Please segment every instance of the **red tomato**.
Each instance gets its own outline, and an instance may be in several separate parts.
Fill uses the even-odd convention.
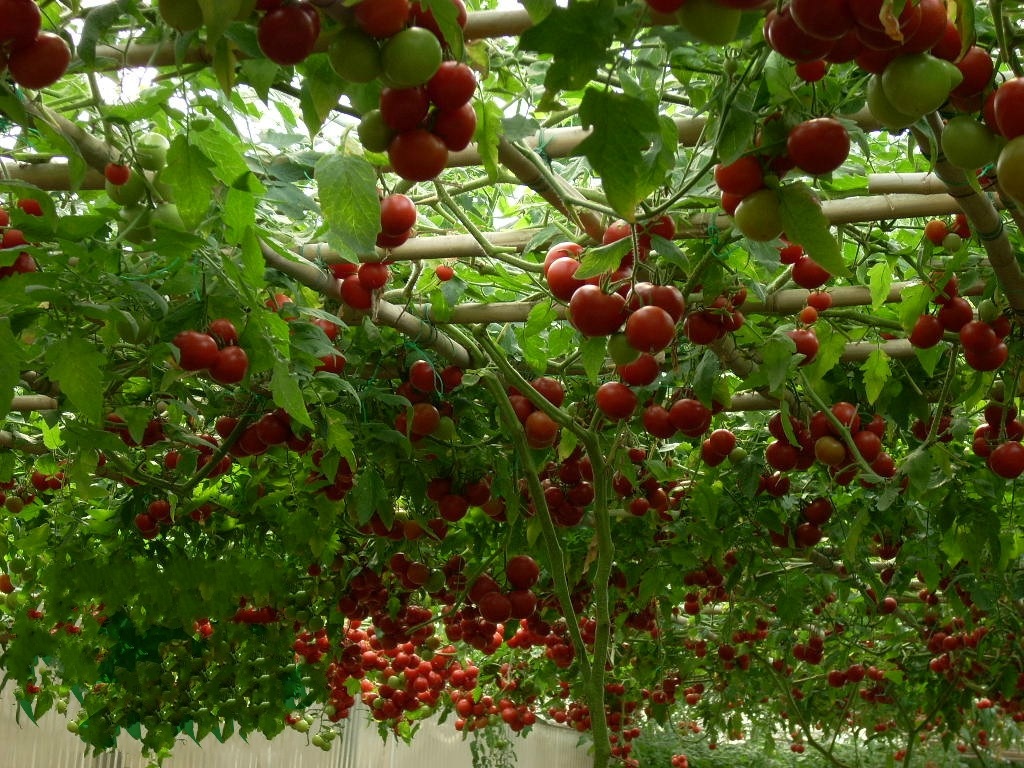
[[[416,129],[400,133],[389,143],[388,156],[392,167],[397,174],[408,181],[427,181],[436,177],[445,167],[448,157],[448,150],[441,138],[424,129]]]
[[[381,231],[387,235],[394,236],[399,236],[409,231],[415,225],[417,217],[416,206],[410,198],[402,194],[393,194],[384,197],[381,201]]]
[[[816,118],[799,123],[789,133],[787,140],[787,152],[798,168],[811,175],[822,175],[830,173],[840,167],[847,157],[850,149],[850,139],[845,127],[837,120],[830,118]]]
[[[477,84],[475,76],[471,68],[464,63],[452,61],[445,61],[431,78],[427,85],[427,92],[432,103],[440,110],[454,110],[468,103],[472,98],[475,92]]]

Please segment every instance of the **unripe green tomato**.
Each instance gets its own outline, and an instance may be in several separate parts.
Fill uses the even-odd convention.
[[[748,457],[748,453],[744,448],[737,446],[728,454],[728,459],[731,463],[736,464],[740,463]]]
[[[941,138],[942,149],[949,162],[958,167],[967,170],[974,170],[983,167],[996,160],[1004,142],[985,125],[968,115],[959,115],[950,119],[943,130]]]
[[[737,228],[744,236],[753,241],[764,242],[774,240],[782,234],[781,207],[777,192],[773,189],[765,188],[752,193],[743,198],[734,214],[734,222]]]
[[[410,27],[391,37],[381,50],[381,63],[386,80],[396,87],[406,88],[425,84],[437,71],[443,59],[441,44],[433,33],[423,27]]]
[[[366,150],[372,152],[386,152],[395,133],[386,125],[380,111],[375,109],[364,114],[357,130],[360,141]]]
[[[1019,203],[1024,203],[1024,136],[1018,136],[1007,142],[1000,152],[996,166],[996,172],[1001,192],[1005,193]]]
[[[882,87],[889,102],[901,111],[918,115],[923,115],[936,110],[948,99],[950,92],[962,79],[962,73],[951,63],[925,53],[915,53],[899,56],[889,63],[881,76]]]
[[[186,227],[181,217],[177,207],[174,203],[164,203],[159,205],[152,211],[151,218],[151,224],[176,231],[185,231]]]
[[[959,252],[963,245],[963,241],[961,236],[950,231],[943,239],[941,244],[944,249],[950,252]]]
[[[161,134],[152,131],[145,133],[135,141],[135,152],[138,165],[144,169],[154,171],[158,171],[165,167],[167,160],[167,153],[170,146],[169,140]]]
[[[456,436],[456,430],[454,421],[449,417],[445,416],[440,419],[437,427],[431,436],[437,440],[445,442],[450,442],[454,440]]]
[[[995,302],[991,299],[984,299],[979,303],[978,310],[979,319],[984,322],[990,323],[996,319],[1001,313]]]
[[[310,723],[304,719],[300,719],[294,723],[292,727],[297,731],[301,733],[309,732],[308,731],[310,727]],[[316,735],[312,738],[316,739],[318,737]]]
[[[126,183],[121,185],[115,185],[105,181],[105,190],[108,195],[115,203],[126,207],[138,205],[143,199],[146,193],[146,183],[144,178],[141,174],[133,172]]]
[[[688,0],[677,12],[677,17],[684,30],[700,42],[710,45],[723,46],[734,40],[737,34],[741,17],[741,10],[724,7],[715,0]]]
[[[159,0],[158,9],[160,16],[167,25],[184,32],[196,30],[203,24],[203,15],[202,10],[197,0]]]
[[[75,720],[68,720],[66,723],[66,730],[73,734],[78,734],[80,729],[80,724]]]
[[[327,52],[330,65],[340,77],[350,82],[361,83],[371,82],[381,74],[382,69],[380,48],[376,40],[372,37],[355,28],[348,28],[340,31],[331,42]]]
[[[62,699],[58,699],[55,704],[55,708],[59,714],[65,714],[68,708],[68,704],[66,700]]]
[[[898,130],[908,127],[917,121],[922,115],[910,115],[900,110],[890,101],[883,88],[880,77],[872,76],[868,83],[867,94],[867,107],[872,116],[888,130]]]
[[[325,741],[320,733],[317,733],[312,736],[310,740],[311,744],[322,749],[329,744]]]
[[[154,237],[154,232],[151,219],[151,209],[141,206],[124,207],[119,214],[119,235],[129,242],[136,244],[141,244],[152,241]]]
[[[616,365],[625,365],[635,360],[640,356],[640,351],[630,345],[624,333],[612,334],[608,339],[607,346],[609,356]]]

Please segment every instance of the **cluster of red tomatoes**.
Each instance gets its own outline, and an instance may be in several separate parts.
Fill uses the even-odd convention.
[[[29,245],[22,230],[10,227],[10,216],[6,210],[0,208],[0,227],[5,228],[3,234],[0,238],[0,250],[20,248]],[[20,251],[9,266],[0,267],[0,280],[19,274],[35,273],[39,268],[34,258],[27,251]],[[20,199],[17,204],[19,208],[31,215],[42,216],[43,212],[38,201],[33,199]]]
[[[64,75],[71,60],[71,51],[64,39],[57,34],[41,31],[42,16],[38,4],[33,0],[1,0],[0,5],[0,64],[5,65],[15,83],[25,88],[40,89],[52,85]]]
[[[224,317],[212,322],[206,332],[192,330],[180,331],[171,342],[179,351],[178,363],[183,370],[190,371],[208,370],[211,377],[217,382],[224,385],[239,383],[244,379],[248,370],[248,356],[244,349],[238,345],[239,337],[234,323]]]
[[[765,449],[765,461],[771,469],[778,472],[801,471],[808,469],[817,461],[826,466],[836,483],[847,486],[862,470],[862,462],[880,477],[887,478],[895,474],[896,468],[891,456],[883,450],[883,440],[886,429],[885,421],[878,415],[863,423],[855,405],[843,401],[833,405],[828,413],[821,411],[814,412],[807,424],[789,415],[787,429],[782,414],[774,414],[767,425],[774,440]],[[764,480],[766,484],[774,482],[770,476]]]

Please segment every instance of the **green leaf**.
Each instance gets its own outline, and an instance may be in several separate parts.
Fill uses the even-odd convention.
[[[678,141],[677,129],[671,119],[660,117],[655,105],[637,98],[588,87],[580,107],[580,118],[583,126],[594,128],[578,148],[587,158],[595,172],[601,176],[604,191],[612,207],[627,221],[635,221],[637,205],[664,182],[674,165]]]
[[[885,303],[892,285],[893,279],[892,267],[887,260],[878,262],[868,270],[869,286],[872,302],[872,310],[878,311]]]
[[[888,356],[882,348],[876,348],[861,367],[865,374],[864,378],[867,398],[869,403],[874,405],[891,375]]]
[[[558,316],[552,302],[539,302],[531,308],[524,326],[520,342],[523,355],[526,361],[535,372],[539,374],[545,372],[551,357],[546,340],[548,330],[557,323]]]
[[[419,0],[419,4],[431,13],[438,27],[451,54],[449,58],[457,61],[463,59],[464,43],[464,37],[462,29],[458,22],[458,7],[450,0]]]
[[[706,350],[694,372],[692,384],[695,396],[706,406],[710,408],[714,399],[716,383],[720,380],[721,362],[718,356],[712,350]]]
[[[603,337],[588,337],[583,339],[580,346],[580,353],[585,372],[589,380],[593,383],[597,383],[599,375],[607,360],[607,339]]]
[[[172,140],[167,157],[168,164],[161,173],[161,179],[170,185],[174,193],[174,199],[183,222],[188,230],[196,229],[205,218],[211,205],[215,178],[211,170],[213,163],[200,148],[190,143],[186,135],[180,134]]]
[[[238,14],[241,8],[243,0],[197,0],[203,14],[204,24],[206,28],[206,44],[211,46],[219,40]]]
[[[314,176],[318,189],[321,208],[329,228],[328,238],[339,250],[355,255],[373,253],[377,234],[380,226],[380,205],[377,190],[377,177],[372,165],[362,158],[338,153],[324,155],[315,165]]]
[[[299,68],[302,74],[302,83],[300,93],[300,103],[305,123],[310,136],[316,135],[338,103],[346,88],[346,82],[337,75],[326,56],[311,56],[305,60]]]
[[[555,7],[539,22],[520,34],[519,45],[520,50],[554,55],[554,59],[545,76],[545,87],[549,93],[583,88],[591,79],[598,68],[608,59],[616,28],[614,0],[598,0],[594,2],[573,2],[566,8]]]
[[[498,148],[503,131],[502,110],[493,100],[477,100],[474,106],[477,118],[477,124],[474,135],[482,163],[490,179],[498,179]]]
[[[791,242],[800,244],[811,258],[834,276],[849,277],[850,272],[842,257],[842,251],[837,240],[831,232],[829,222],[809,187],[802,183],[784,185],[778,190],[783,227],[787,238]]]
[[[760,350],[761,363],[755,375],[758,381],[763,380],[767,385],[770,392],[775,393],[781,392],[785,385],[791,365],[795,356],[795,343],[787,336],[773,336],[767,340]]]
[[[75,334],[71,334],[63,338],[55,340],[47,350],[48,376],[59,383],[62,392],[79,411],[84,418],[94,423],[100,423],[103,417],[104,372],[108,359],[93,343]]]
[[[313,424],[306,408],[301,389],[287,362],[279,360],[274,366],[271,382],[271,389],[275,404],[285,409],[289,415],[302,425],[312,428]]]
[[[617,270],[622,260],[632,249],[632,238],[627,237],[599,247],[591,248],[585,251],[580,265],[574,275],[575,278],[581,280],[613,272]]]
[[[20,344],[11,329],[9,318],[3,316],[0,320],[0,421],[9,413],[14,390],[20,379],[20,372],[22,368],[22,358]]]

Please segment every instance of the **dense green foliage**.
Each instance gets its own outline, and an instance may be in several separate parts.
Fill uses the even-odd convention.
[[[552,719],[592,734],[596,765],[637,764],[630,742],[654,723],[712,743],[740,740],[816,752],[834,765],[859,764],[856,748],[918,766],[918,753],[988,757],[1017,740],[1024,707],[1022,527],[1014,479],[1024,468],[1016,404],[1021,388],[1021,214],[995,178],[1023,178],[1018,147],[979,122],[983,91],[1018,75],[1016,9],[948,0],[950,27],[995,65],[974,94],[946,100],[957,80],[938,59],[905,63],[876,78],[854,62],[836,63],[817,81],[765,44],[765,3],[743,13],[692,0],[676,20],[627,0],[524,0],[522,12],[472,2],[464,36],[449,0],[431,0],[447,59],[468,62],[478,82],[470,107],[454,117],[436,92],[409,120],[422,146],[404,151],[372,112],[390,97],[381,77],[415,82],[417,66],[359,59],[362,42],[342,37],[372,2],[284,5],[298,16],[269,30],[251,2],[40,2],[44,27],[65,36],[74,56],[64,77],[36,91],[1,82],[4,227],[0,284],[0,666],[31,718],[75,702],[69,726],[98,751],[127,731],[160,759],[181,733],[196,739],[299,728],[323,749],[360,697],[386,732],[411,739],[420,720],[441,709],[464,731]],[[731,219],[723,168],[746,158],[758,179]],[[955,314],[930,345],[919,343],[919,317]],[[622,307],[624,293],[646,282],[679,290]],[[436,67],[434,41],[412,37],[407,52]],[[662,743],[651,737],[641,766],[667,764]],[[411,234],[404,219],[397,193],[412,199],[418,218]],[[903,2],[884,2],[876,19],[894,22]],[[309,56],[293,40],[312,19]],[[441,172],[427,167],[441,135]],[[571,258],[545,274],[545,256]]]

